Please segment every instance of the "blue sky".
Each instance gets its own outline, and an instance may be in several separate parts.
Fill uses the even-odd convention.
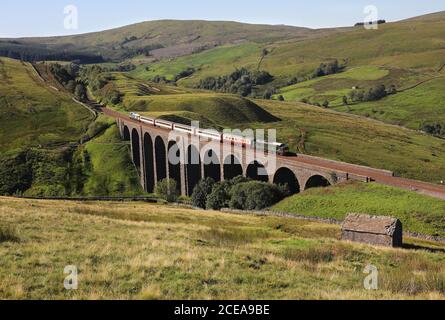
[[[170,0],[166,1],[138,0],[110,0],[106,1],[94,0],[41,0],[37,1],[13,0],[3,0],[0,9],[0,37],[63,35],[77,33],[82,33],[102,30],[148,20],[169,19],[194,19],[239,21],[251,23],[284,24],[317,28],[321,27],[346,26],[364,20],[365,15],[362,10],[368,5],[375,5],[379,11],[379,18],[391,21],[399,20],[418,15],[445,10],[445,1],[441,0],[302,0],[275,0],[271,1],[257,0]],[[74,5],[78,8],[79,16],[79,26],[77,30],[64,30],[64,7],[68,5]]]

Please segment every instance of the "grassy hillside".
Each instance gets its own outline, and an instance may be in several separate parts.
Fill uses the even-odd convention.
[[[253,102],[233,95],[208,93],[210,94],[189,94],[169,96],[135,97],[127,106],[127,110],[136,110],[150,112],[190,112],[205,117],[222,126],[229,126],[254,122],[260,122],[260,123],[277,121],[279,119],[274,117]]]
[[[196,69],[194,74],[177,82],[182,86],[195,87],[203,78],[228,75],[237,68],[245,67],[251,70],[258,69],[263,49],[267,47],[268,53],[259,67],[274,76],[274,81],[266,86],[277,90],[276,99],[282,94],[286,100],[299,101],[306,99],[313,103],[322,103],[327,99],[331,106],[346,111],[418,129],[420,123],[429,123],[434,121],[443,123],[444,111],[442,100],[442,86],[445,61],[443,51],[445,44],[445,12],[414,19],[380,25],[378,30],[366,30],[360,27],[334,32],[325,37],[275,43],[261,44],[250,43],[225,46],[170,60],[153,61],[139,66],[131,75],[143,79],[153,79],[157,74],[171,80],[180,72],[190,67]],[[381,84],[388,87],[395,86],[399,93],[377,102],[354,104],[348,107],[343,107],[343,96],[348,96],[354,86],[366,90]],[[320,64],[337,58],[341,65],[347,66],[344,72],[307,81]],[[300,82],[288,87],[288,82],[296,78]]]
[[[379,101],[363,103],[351,106],[348,108],[343,106],[335,108],[341,111],[349,111],[360,115],[367,116],[391,123],[402,125],[416,130],[421,128],[423,124],[437,124],[435,123],[445,124],[445,93],[443,89],[445,86],[445,77],[438,77],[413,88],[385,98]]]
[[[22,193],[33,196],[96,195],[127,194],[136,194],[141,192],[135,170],[131,165],[127,146],[121,145],[115,128],[109,129],[105,135],[92,140],[84,147],[75,147],[84,136],[93,137],[109,126],[110,119],[99,118],[95,121],[90,111],[72,101],[70,96],[61,91],[56,91],[40,80],[30,65],[16,60],[0,58],[0,194]],[[84,149],[88,150],[89,165],[85,166],[85,158]],[[80,154],[83,159],[76,168],[75,163]]]
[[[445,13],[436,14],[434,19],[421,19],[410,21],[404,21],[380,25],[378,30],[366,30],[360,27],[330,34],[322,38],[308,39],[301,41],[290,41],[286,43],[274,43],[266,46],[270,52],[264,60],[262,68],[279,78],[291,78],[307,71],[313,71],[320,62],[336,58],[341,62],[346,61],[349,67],[365,66],[390,67],[401,69],[414,69],[424,72],[436,72],[445,62],[442,52],[445,39],[443,31],[445,27]],[[178,59],[172,62],[173,66],[169,66],[170,70],[177,69],[186,66],[195,66],[205,65],[205,69],[220,69],[227,65],[257,66],[262,49],[255,51],[255,46],[241,45],[230,50],[234,52],[233,56],[228,55],[228,48],[220,48]],[[147,76],[159,69],[159,74],[169,75],[169,72],[162,63],[155,63],[148,73],[138,72],[143,76]],[[200,78],[207,76],[207,71],[197,74]],[[243,55],[236,54],[244,51]]]
[[[103,77],[107,78],[108,83],[101,89],[94,92],[97,98],[107,101],[107,94],[112,91],[119,92],[121,96],[120,101],[117,105],[108,104],[124,112],[136,111],[150,116],[161,117],[170,117],[175,116],[182,119],[176,119],[180,122],[187,121],[189,124],[191,120],[201,120],[205,125],[209,125],[213,127],[229,126],[254,122],[271,122],[280,120],[265,111],[255,103],[247,99],[234,95],[213,93],[198,90],[186,89],[134,79],[128,76],[118,73],[106,73]]]
[[[279,141],[288,142],[292,150],[303,153],[379,168],[391,170],[398,175],[437,183],[445,177],[445,141],[397,126],[387,125],[383,123],[349,114],[340,113],[299,103],[295,103],[259,100],[254,100],[264,109],[283,121],[264,126],[260,124],[252,124],[251,126],[259,128],[264,127],[277,129]]]
[[[279,91],[274,97],[275,98],[282,94],[286,101],[299,101],[305,99],[312,103],[322,103],[326,100],[330,101],[330,106],[343,106],[343,96],[348,96],[354,88],[370,88],[382,84],[388,88],[392,85],[399,87],[413,85],[423,80],[428,79],[425,75],[406,70],[372,66],[361,66],[350,68],[343,72],[336,74],[318,78],[282,88]]]
[[[74,173],[70,180],[73,191],[73,195],[100,196],[129,196],[142,195],[143,191],[140,185],[140,179],[130,157],[130,148],[129,143],[122,142],[117,127],[113,124],[102,134],[81,147],[79,147],[74,156],[73,163]]]
[[[428,249],[432,251],[407,249],[401,250],[386,249],[337,241],[341,235],[339,226],[289,219],[231,215],[172,207],[134,203],[91,203],[28,201],[0,198],[0,227],[4,235],[0,244],[0,298],[5,299],[377,299],[410,299],[414,298],[445,299],[443,271],[445,263],[444,246],[407,238],[407,248]],[[379,268],[379,291],[367,291],[363,289],[364,269],[370,263]],[[65,291],[63,270],[68,264],[77,266],[79,274],[79,289],[74,291]]]
[[[444,214],[445,210],[445,203],[444,201],[421,195],[412,192],[376,184],[352,183],[347,183],[323,189],[312,189],[295,196],[289,198],[274,206],[274,210],[309,216],[332,218],[342,221],[348,213],[360,213],[376,215],[392,216],[400,219],[404,226],[405,230],[430,235],[438,236],[445,238]]]
[[[14,44],[23,50],[37,45],[57,52],[72,51],[87,54],[98,54],[107,59],[120,59],[148,52],[154,58],[167,58],[190,54],[225,44],[249,42],[265,43],[291,39],[302,39],[321,35],[332,32],[334,30],[314,30],[296,27],[246,24],[235,22],[213,21],[194,21],[163,20],[144,22],[111,30],[80,35],[61,37],[15,39]],[[11,46],[10,42],[0,43],[0,48]]]
[[[260,60],[262,49],[259,44],[248,43],[250,44],[232,45],[228,45],[216,48],[199,53],[177,58],[173,60],[165,60],[153,63],[140,65],[133,71],[129,74],[140,79],[152,80],[157,75],[166,77],[169,80],[173,80],[176,75],[188,68],[194,68],[197,72],[188,78],[180,80],[180,84],[191,86],[196,85],[202,79],[209,76],[217,76],[229,74],[237,67],[242,67],[248,65],[258,64]]]
[[[69,96],[51,89],[46,86],[38,79],[31,66],[16,60],[0,58],[0,153],[16,149],[21,150],[30,146],[50,147],[79,141],[92,121],[92,115],[87,109],[73,102]]]

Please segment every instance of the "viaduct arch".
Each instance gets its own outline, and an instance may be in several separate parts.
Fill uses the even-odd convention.
[[[157,181],[161,181],[167,178],[167,153],[166,146],[163,139],[159,136],[157,136],[155,140],[155,147],[156,169],[156,173]]]
[[[200,153],[196,147],[190,144],[187,149],[186,169],[187,187],[187,196],[191,196],[195,187],[199,182],[202,178],[201,164],[202,165]]]
[[[209,150],[205,150],[204,159],[204,177],[207,178],[211,178],[216,182],[222,181],[221,180],[221,167],[218,155],[213,149],[207,149]]]
[[[234,145],[228,147],[223,152],[219,142],[211,141],[194,144],[190,141],[190,136],[186,134],[179,134],[179,137],[171,138],[170,131],[150,126],[145,126],[125,118],[118,118],[118,126],[123,139],[130,142],[132,159],[140,174],[141,184],[148,193],[154,192],[158,182],[168,177],[176,181],[178,190],[183,195],[191,196],[196,185],[203,177],[209,177],[216,181],[229,180],[241,175],[259,181],[274,183],[278,185],[287,185],[291,193],[295,194],[311,188],[324,187],[343,181],[351,179],[348,173],[326,169],[308,164],[290,161],[286,158],[278,157],[274,169],[264,166],[269,163],[267,157],[258,156],[252,159],[249,154],[255,151]],[[356,180],[367,181],[365,177],[352,177]]]
[[[148,193],[152,193],[154,192],[155,184],[155,163],[153,146],[153,142],[151,137],[148,133],[144,133],[144,146],[143,150],[144,150],[145,173],[145,184],[146,188],[145,189]]]
[[[175,180],[177,185],[177,191],[181,192],[182,190],[181,167],[181,151],[178,145],[175,141],[170,141],[168,147],[168,154],[169,178]]]
[[[282,167],[275,173],[273,183],[279,185],[287,186],[291,194],[296,194],[300,192],[300,185],[296,176],[293,171],[286,167]]]
[[[225,158],[223,166],[223,171],[224,179],[226,180],[230,180],[243,175],[243,168],[240,161],[237,157],[233,155],[230,155]]]
[[[131,137],[132,153],[132,158],[135,165],[140,172],[141,166],[141,159],[140,152],[141,148],[140,143],[140,139],[138,131],[135,128],[134,130],[133,128]]]

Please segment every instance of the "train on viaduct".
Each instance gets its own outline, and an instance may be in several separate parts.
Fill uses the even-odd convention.
[[[105,112],[116,119],[122,139],[130,142],[132,160],[140,175],[141,184],[148,193],[153,193],[158,182],[167,178],[174,179],[177,183],[178,190],[183,195],[190,196],[200,180],[209,177],[216,181],[229,180],[241,175],[256,180],[288,186],[292,194],[298,193],[307,189],[317,187],[324,187],[347,180],[369,181],[369,177],[349,173],[345,171],[314,165],[296,160],[297,157],[278,156],[246,148],[240,145],[227,144],[212,140],[203,141],[185,133],[174,133],[170,130],[142,123],[113,111],[109,110]]]

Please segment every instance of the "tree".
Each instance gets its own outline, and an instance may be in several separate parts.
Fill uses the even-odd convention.
[[[202,180],[198,183],[194,189],[192,196],[192,200],[193,206],[204,209],[206,209],[207,200],[208,196],[212,193],[213,185],[214,187],[215,182],[212,178],[207,178]]]
[[[179,196],[179,193],[177,189],[177,182],[173,179],[165,179],[157,183],[156,189],[155,193],[162,198],[168,202],[176,202]]]
[[[279,95],[278,98],[279,101],[285,101],[285,99],[283,95]]]
[[[324,108],[328,108],[329,106],[329,101],[327,100],[325,100],[322,105]]]
[[[230,202],[230,206],[232,209],[249,210],[261,210],[271,206],[282,200],[286,195],[283,189],[276,185],[257,181],[248,181],[250,182],[241,183],[236,185],[231,189],[230,194],[231,198]]]
[[[209,195],[207,199],[206,208],[210,210],[220,210],[223,208],[228,208],[230,205],[231,195],[231,191],[233,187],[241,183],[249,182],[250,180],[242,176],[239,176],[231,180],[226,180],[215,184],[210,195]]]
[[[87,99],[87,93],[84,85],[80,83],[76,85],[75,89],[74,94],[77,99],[82,101]]]
[[[259,62],[257,70],[259,71],[262,63],[264,59],[269,53],[269,51],[265,48],[263,48],[260,61]]]

